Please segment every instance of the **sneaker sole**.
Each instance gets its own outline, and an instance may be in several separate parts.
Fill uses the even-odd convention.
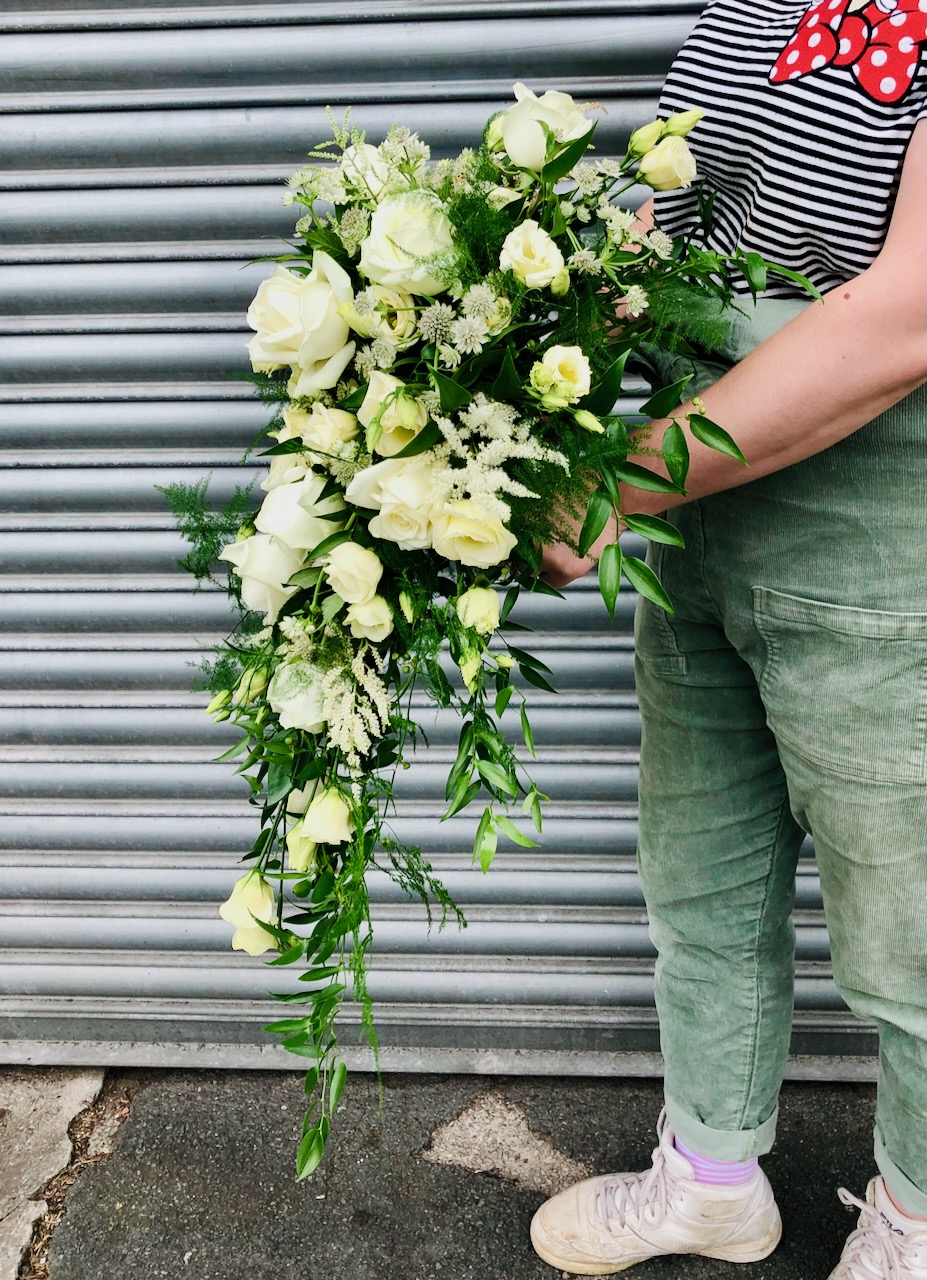
[[[534,1230],[531,1231],[531,1241],[535,1251],[542,1260],[554,1267],[575,1275],[608,1275],[617,1274],[651,1258],[659,1256],[673,1256],[667,1253],[647,1253],[619,1263],[602,1263],[582,1262],[561,1257],[536,1240]],[[782,1231],[781,1220],[777,1220],[774,1226],[760,1241],[731,1249],[712,1251],[690,1251],[687,1256],[700,1256],[738,1263],[758,1262],[771,1254],[780,1242]]]

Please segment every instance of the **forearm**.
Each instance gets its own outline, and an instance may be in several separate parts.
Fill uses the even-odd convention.
[[[927,299],[920,279],[900,286],[875,267],[816,301],[746,357],[701,395],[706,415],[730,432],[749,462],[747,466],[690,439],[690,466],[685,496],[659,494],[623,485],[624,509],[652,513],[740,485],[789,466],[823,450],[857,430],[927,381]],[[669,421],[654,421],[638,435],[639,442],[658,448]],[[643,456],[634,461],[665,476],[662,459]],[[679,418],[693,406],[689,401],[674,415]]]

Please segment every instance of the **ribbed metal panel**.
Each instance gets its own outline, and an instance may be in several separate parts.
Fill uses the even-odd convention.
[[[264,993],[292,989],[294,976],[229,950],[229,929],[216,915],[252,837],[253,818],[228,767],[210,763],[231,735],[208,721],[190,685],[192,667],[229,621],[223,593],[194,590],[175,565],[183,547],[155,485],[209,473],[219,496],[243,479],[236,461],[265,418],[246,383],[244,310],[266,268],[248,262],[275,249],[293,226],[279,184],[328,131],[322,107],[357,103],[356,122],[375,138],[396,120],[421,130],[440,155],[465,146],[518,79],[603,102],[602,149],[620,151],[629,128],[651,117],[661,77],[699,10],[697,0],[502,0],[241,4],[101,3],[79,12],[70,4],[0,0],[0,262],[0,436],[5,462],[0,499],[0,1010],[5,1024],[0,1061],[103,1062],[294,1065],[259,1026],[280,1010]],[[441,786],[456,730],[449,717],[427,711],[431,747],[402,779],[399,831],[424,847],[469,917],[468,930],[426,933],[422,917],[383,876],[371,879],[378,945],[371,983],[389,1066],[650,1071],[657,1067],[651,948],[634,867],[638,726],[632,679],[632,597],[623,594],[613,626],[588,581],[562,607],[526,600],[519,617],[539,630],[531,646],[553,666],[560,697],[534,696],[539,783],[552,797],[542,851],[504,851],[487,878],[469,867],[470,821],[439,823]],[[806,858],[799,879],[798,1054],[859,1054],[871,1046],[853,1029],[831,982],[814,865]],[[868,1069],[829,1058],[832,1074]]]

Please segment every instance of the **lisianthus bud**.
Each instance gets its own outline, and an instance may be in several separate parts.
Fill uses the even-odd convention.
[[[268,686],[268,673],[265,667],[254,667],[246,670],[243,674],[234,694],[234,700],[240,704],[244,704],[252,701],[261,695]]]
[[[555,296],[563,296],[569,291],[569,272],[565,266],[556,274],[551,282],[550,287],[551,293]]]
[[[482,665],[481,654],[478,650],[468,649],[462,653],[458,664],[462,678],[467,689],[471,694],[475,692],[477,677]]]
[[[628,154],[632,157],[638,158],[648,153],[661,139],[664,135],[665,129],[665,123],[659,119],[654,121],[635,130],[630,137],[628,147]]]
[[[316,795],[308,807],[300,824],[302,836],[317,843],[334,844],[344,843],[350,840],[352,835],[351,816],[350,808],[338,790],[332,787],[327,787]]]
[[[502,654],[497,656],[496,661],[499,668],[503,670],[511,670],[515,664],[515,660],[510,654]]]
[[[669,116],[664,125],[664,136],[686,136],[704,116],[704,112],[697,108],[688,111],[675,113]]]
[[[579,426],[589,431],[597,434],[604,433],[605,427],[595,415],[585,410],[577,410],[574,414],[574,419]]]
[[[399,595],[399,602],[400,608],[407,622],[411,625],[415,618],[414,603],[408,591],[402,590]]]
[[[207,714],[212,715],[226,706],[231,701],[232,695],[231,690],[225,689],[216,694],[214,698],[211,700],[206,709]]]
[[[491,635],[499,625],[500,613],[498,598],[495,591],[489,588],[475,586],[470,588],[457,599],[455,606],[459,618],[463,625],[474,630],[483,635]]]
[[[484,140],[487,149],[494,152],[504,150],[504,144],[502,130],[502,125],[504,113],[499,112],[489,121],[486,128]]]
[[[222,918],[235,926],[231,944],[234,949],[241,949],[254,956],[274,947],[274,938],[254,922],[256,918],[272,924],[276,922],[276,894],[272,887],[261,875],[256,868],[236,880],[231,896],[219,907],[219,913]]]
[[[307,838],[304,834],[302,821],[298,821],[286,836],[289,870],[306,873],[311,870],[315,862],[316,842]]]

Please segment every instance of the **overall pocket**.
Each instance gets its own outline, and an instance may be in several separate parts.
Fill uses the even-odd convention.
[[[888,783],[927,783],[927,612],[895,613],[828,604],[755,585],[753,589],[754,622],[766,646],[766,660],[759,686],[769,723],[776,736],[800,756],[842,776]]]

